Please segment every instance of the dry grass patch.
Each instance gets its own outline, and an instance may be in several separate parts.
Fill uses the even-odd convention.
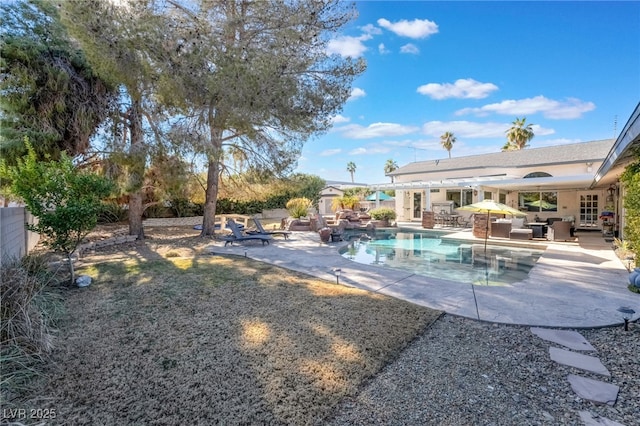
[[[87,265],[78,273],[91,275],[95,283],[89,288],[72,290],[67,298],[68,320],[62,326],[53,355],[55,361],[39,391],[25,397],[25,405],[57,409],[56,423],[73,424],[266,424],[319,424],[343,396],[354,394],[361,384],[377,372],[441,314],[400,300],[334,284],[245,258],[198,255],[176,256],[185,252],[170,243],[171,249],[151,256],[131,256],[126,260]],[[140,253],[149,247],[138,247]]]

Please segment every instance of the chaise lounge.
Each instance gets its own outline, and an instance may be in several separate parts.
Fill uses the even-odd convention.
[[[264,246],[264,243],[269,244],[272,237],[269,235],[259,234],[255,234],[251,235],[243,234],[237,223],[232,219],[227,219],[227,226],[232,230],[232,235],[226,236],[220,238],[225,241],[225,246],[234,242],[244,241],[251,240],[260,240]]]
[[[286,240],[292,232],[283,230],[276,230],[270,231],[265,229],[258,218],[254,216],[253,220],[256,228],[256,230],[250,230],[246,231],[246,234],[251,235],[283,235]]]

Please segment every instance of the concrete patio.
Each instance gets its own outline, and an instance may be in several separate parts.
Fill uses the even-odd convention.
[[[409,272],[356,263],[341,256],[338,250],[349,243],[321,243],[317,232],[294,232],[288,240],[276,236],[270,245],[251,242],[224,247],[224,241],[216,242],[210,247],[211,253],[241,255],[331,281],[337,280],[333,269],[341,268],[340,284],[356,287],[395,297],[451,314],[490,322],[551,327],[586,328],[622,324],[621,314],[616,310],[622,306],[628,306],[635,310],[634,321],[640,314],[640,295],[628,291],[628,272],[613,250],[611,242],[606,242],[600,232],[577,232],[578,242],[568,242],[489,240],[491,244],[527,246],[546,249],[525,280],[509,286],[495,287],[480,286],[422,276]],[[481,242],[472,236],[471,228],[443,228],[435,230],[445,237]],[[422,230],[418,223],[400,223],[398,228]]]

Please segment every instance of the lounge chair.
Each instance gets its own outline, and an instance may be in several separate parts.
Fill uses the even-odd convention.
[[[257,217],[254,217],[253,220],[255,224],[256,230],[247,230],[246,233],[250,235],[283,235],[286,240],[292,232],[283,230],[272,230],[274,231],[267,230],[263,227],[260,221]]]
[[[225,241],[225,246],[234,242],[252,240],[258,240],[262,241],[262,244],[269,244],[272,238],[270,235],[258,234],[248,235],[250,234],[243,234],[238,224],[232,219],[227,219],[227,226],[232,230],[232,235],[226,236],[220,238]]]

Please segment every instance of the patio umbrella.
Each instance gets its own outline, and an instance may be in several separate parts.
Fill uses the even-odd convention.
[[[380,201],[383,201],[392,199],[393,197],[390,196],[380,191],[377,192],[370,195],[365,198],[366,201],[376,201],[376,194]]]
[[[493,200],[484,200],[479,202],[471,204],[459,208],[456,210],[469,211],[479,213],[486,212],[487,216],[485,238],[484,247],[485,253],[487,244],[489,221],[489,217],[490,213],[502,214],[506,214],[518,217],[524,217],[526,214],[505,204],[497,202]]]

